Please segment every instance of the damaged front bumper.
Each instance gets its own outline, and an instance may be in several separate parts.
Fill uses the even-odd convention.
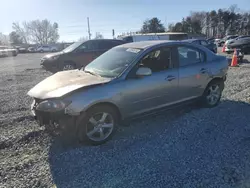
[[[74,128],[75,126],[75,117],[67,114],[65,114],[65,110],[61,110],[56,112],[48,112],[37,110],[36,108],[38,104],[35,100],[34,100],[31,106],[31,111],[32,115],[39,125],[45,127],[45,131],[46,129],[47,131],[59,134],[61,131],[66,129],[70,127]]]

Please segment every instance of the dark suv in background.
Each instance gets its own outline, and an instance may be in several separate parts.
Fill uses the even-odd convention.
[[[201,45],[211,50],[212,52],[217,53],[217,45],[212,42],[212,41],[210,42],[206,40],[200,39],[189,39],[187,40],[182,40],[185,42],[189,42],[189,43]]]
[[[59,52],[46,55],[41,60],[41,66],[45,69],[53,73],[64,70],[70,70],[79,68],[84,67],[92,61],[103,53],[116,46],[127,43],[121,40],[109,39],[97,39],[95,40],[89,40],[81,42],[77,42],[69,46],[63,50]]]

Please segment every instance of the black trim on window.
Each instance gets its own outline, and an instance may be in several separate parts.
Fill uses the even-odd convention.
[[[176,67],[176,63],[173,63],[177,60],[173,61],[173,58],[176,59],[176,57],[174,53],[173,48],[172,46],[160,46],[162,47],[155,48],[151,50],[140,58],[136,64],[135,66],[134,64],[134,66],[127,75],[126,78],[126,79],[135,78],[136,71],[138,70],[140,64],[139,64],[140,62],[145,56],[154,51],[156,51],[163,48],[170,48],[170,68],[168,69],[172,69]]]

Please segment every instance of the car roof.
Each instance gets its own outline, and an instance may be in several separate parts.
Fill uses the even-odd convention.
[[[200,40],[201,39],[188,39],[184,40],[181,41],[185,42],[190,42],[188,43],[192,42]]]
[[[161,44],[182,44],[182,42],[180,41],[163,40],[162,40],[149,40],[151,41],[146,41],[136,42],[128,43],[118,46],[120,47],[129,48],[144,49],[151,48],[149,47],[155,46]]]
[[[119,41],[123,42],[123,40],[115,39],[89,39],[91,40],[86,40],[83,42],[90,41]]]

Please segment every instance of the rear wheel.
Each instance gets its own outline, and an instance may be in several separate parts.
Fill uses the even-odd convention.
[[[17,56],[17,52],[12,52],[12,56]]]
[[[118,116],[116,110],[109,106],[103,105],[98,105],[88,110],[83,119],[79,122],[78,127],[78,137],[81,142],[86,142],[92,145],[97,145],[102,144],[109,140],[112,136],[114,132],[118,122]]]
[[[224,82],[221,80],[217,80],[210,82],[204,92],[202,98],[202,103],[205,107],[209,107],[210,108],[218,105],[220,101],[223,89],[224,89]]]

